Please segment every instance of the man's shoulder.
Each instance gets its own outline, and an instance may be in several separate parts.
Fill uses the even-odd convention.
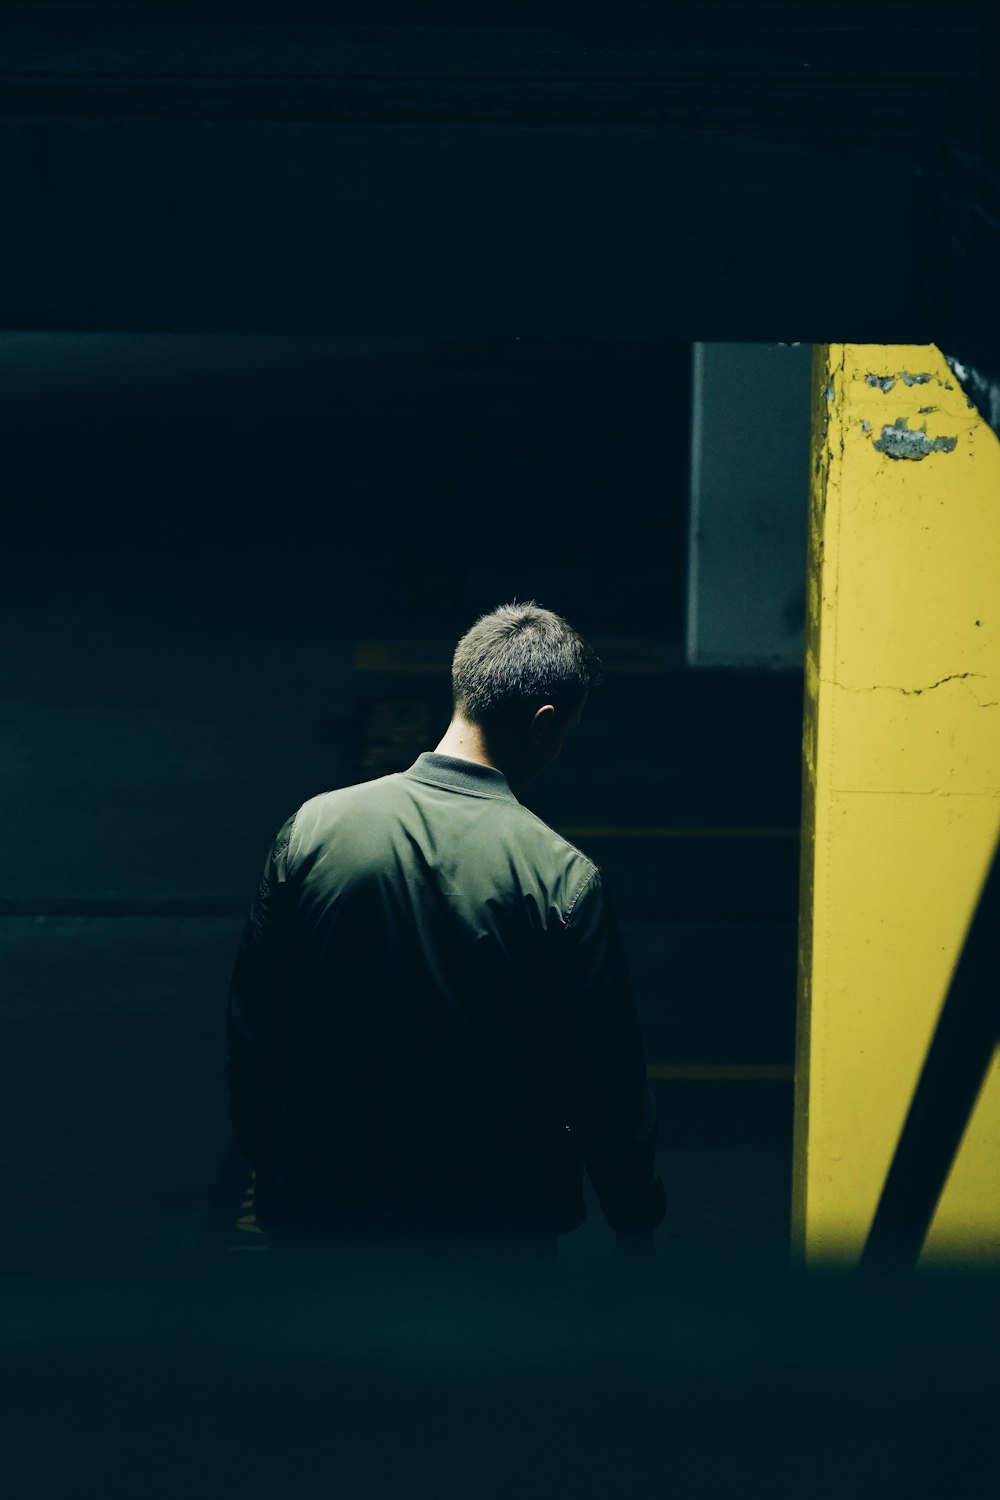
[[[402,789],[399,785],[403,778],[398,772],[370,780],[325,790],[315,794],[302,802],[289,821],[296,839],[300,842],[310,840],[331,831],[341,820],[367,816],[392,803]]]
[[[521,803],[517,806],[524,828],[550,848],[568,864],[593,872],[597,872],[597,867],[588,855],[566,837]]]
[[[368,798],[377,798],[396,787],[404,780],[402,773],[397,772],[379,777],[329,789],[320,792],[307,799],[301,804],[300,813],[307,810],[319,813],[326,810],[336,810],[352,801]]]
[[[531,847],[537,859],[558,874],[564,904],[569,910],[581,894],[594,882],[600,880],[600,869],[593,860],[567,838],[522,804],[518,803],[516,807],[518,831],[527,846]]]
[[[556,878],[569,899],[586,888],[600,873],[593,859],[517,799],[475,797],[476,817],[487,822],[489,845],[498,856],[503,849],[542,872],[546,871]],[[415,795],[419,797],[419,783],[401,771],[366,781],[318,793],[301,804],[294,818],[294,839],[300,851],[358,826],[370,832],[385,819],[404,816]]]

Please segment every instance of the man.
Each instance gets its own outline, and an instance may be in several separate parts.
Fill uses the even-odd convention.
[[[554,760],[578,722],[601,667],[592,649],[561,617],[532,603],[506,605],[480,618],[459,642],[452,661],[453,717],[435,752],[423,752],[408,770],[312,797],[280,828],[241,936],[232,972],[228,1015],[230,1115],[238,1145],[256,1169],[258,1222],[273,1235],[423,1228],[446,1234],[513,1234],[548,1245],[586,1219],[581,1172],[586,1168],[620,1251],[649,1257],[666,1203],[654,1166],[656,1115],[625,958],[598,867],[519,802],[517,793]]]

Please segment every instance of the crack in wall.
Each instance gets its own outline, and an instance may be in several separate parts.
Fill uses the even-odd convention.
[[[986,674],[975,672],[963,672],[946,676],[931,684],[921,687],[911,688],[889,684],[874,684],[861,687],[855,687],[839,682],[835,679],[826,678],[820,679],[827,685],[837,687],[847,692],[858,693],[881,691],[895,691],[908,696],[919,695],[933,690],[949,682],[974,678],[982,678]],[[979,705],[983,707],[996,706],[992,702]]]
[[[935,689],[948,682],[967,679],[973,677],[981,678],[985,674],[970,672],[951,674],[925,687],[908,689],[900,687],[897,690],[907,695],[918,695]]]

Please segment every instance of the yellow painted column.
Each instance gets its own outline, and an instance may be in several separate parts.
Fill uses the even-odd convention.
[[[803,838],[793,1215],[794,1248],[808,1264],[855,1263],[861,1252],[966,931],[1000,832],[1000,444],[933,346],[831,345],[815,349],[805,675]],[[925,1244],[924,1259],[1000,1259],[1000,1069],[995,1056]]]

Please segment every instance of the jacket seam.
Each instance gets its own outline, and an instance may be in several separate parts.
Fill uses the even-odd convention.
[[[478,791],[452,783],[406,773],[415,781],[472,796],[484,800],[492,800],[517,801],[512,795],[501,792],[493,793]]]
[[[594,866],[578,888],[572,898],[567,908],[564,919],[564,925],[569,926],[573,912],[581,896],[586,889],[594,880],[598,876],[599,872],[598,868]]]
[[[598,867],[585,852],[553,828],[529,808],[524,807],[524,811],[537,823],[558,840],[561,845],[577,854],[586,861],[591,870],[591,875],[597,872]]]
[[[282,885],[287,884],[291,871],[292,858],[291,853],[291,843],[301,806],[290,817],[283,826],[283,834],[275,843],[272,859],[272,866],[277,877],[278,884]],[[280,864],[284,861],[284,878],[280,872]]]

